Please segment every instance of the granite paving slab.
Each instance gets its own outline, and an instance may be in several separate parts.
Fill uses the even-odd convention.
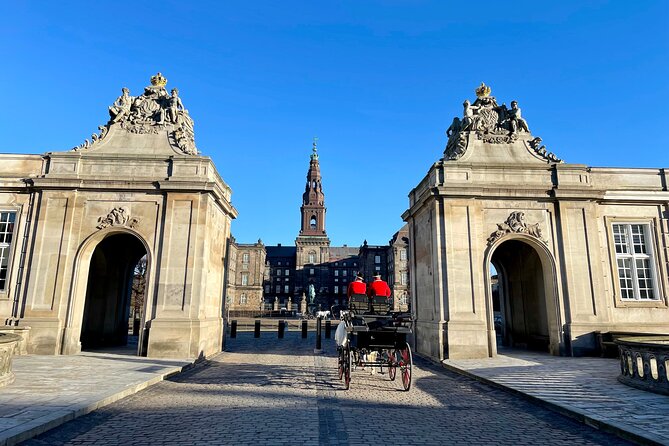
[[[13,368],[16,378],[12,384],[0,389],[0,446],[12,445],[24,440],[139,391],[193,365],[193,360],[150,359],[121,353],[85,352],[77,355],[55,356],[38,355],[18,356],[13,359]]]
[[[446,368],[488,383],[525,395],[529,398],[543,403],[548,407],[629,439],[643,443],[669,445],[669,397],[632,388],[617,381],[617,376],[621,373],[618,359],[583,357],[579,358],[551,356],[547,354],[515,350],[502,350],[496,358],[461,360],[448,359],[442,362]]]

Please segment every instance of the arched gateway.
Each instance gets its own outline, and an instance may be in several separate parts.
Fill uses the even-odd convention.
[[[464,101],[462,117],[455,117],[447,131],[448,140],[442,159],[432,165],[424,179],[409,193],[409,208],[402,216],[409,223],[412,310],[415,317],[415,349],[435,359],[458,358],[482,358],[497,355],[497,344],[541,350],[556,354],[578,355],[598,353],[597,332],[614,331],[637,332],[666,332],[669,322],[667,274],[669,229],[665,216],[669,214],[669,181],[665,169],[634,169],[594,168],[577,164],[565,164],[544,146],[540,137],[533,136],[515,100],[510,108],[490,96],[490,88],[482,84],[477,90],[475,102]],[[496,283],[490,278],[491,264],[497,272]]]
[[[555,277],[555,263],[552,255],[543,244],[529,237],[518,235],[514,237],[505,237],[490,248],[488,265],[492,265],[497,273],[496,294],[493,290],[492,278],[488,289],[489,295],[487,310],[489,326],[488,333],[496,335],[494,339],[489,339],[489,347],[490,355],[494,355],[500,344],[507,347],[524,348],[558,354],[561,337]]]
[[[133,267],[146,255],[146,275],[145,298],[137,316],[139,343],[138,353],[154,357],[195,357],[220,352],[222,340],[222,303],[226,246],[231,221],[238,214],[230,202],[231,191],[218,174],[210,158],[200,155],[194,141],[193,121],[174,88],[170,94],[165,88],[166,79],[158,73],[140,95],[132,96],[126,88],[109,109],[110,120],[81,145],[68,152],[51,152],[41,156],[2,156],[3,176],[16,178],[13,188],[0,189],[0,212],[10,213],[15,220],[8,279],[0,293],[0,311],[13,326],[29,326],[28,352],[44,354],[71,354],[83,349],[125,344],[129,333],[129,301]]]

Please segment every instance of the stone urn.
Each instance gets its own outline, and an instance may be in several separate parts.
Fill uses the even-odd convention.
[[[6,333],[0,333],[0,387],[6,386],[14,381],[15,377],[12,371],[12,358],[15,352],[17,343],[21,340],[20,336]]]

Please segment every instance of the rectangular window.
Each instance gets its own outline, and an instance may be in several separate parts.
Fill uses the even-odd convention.
[[[342,276],[345,277],[347,276],[347,270],[342,270]]]
[[[401,272],[401,284],[403,285],[407,285],[408,281],[408,276],[407,272]]]
[[[9,259],[11,252],[11,248],[15,223],[16,212],[0,212],[0,290],[4,291],[7,287],[7,282],[9,274]]]
[[[269,294],[270,292],[270,285],[265,285],[265,294]]]
[[[405,249],[401,249],[400,252],[400,260],[402,261],[406,261],[407,259],[407,250]]]
[[[248,273],[242,273],[241,278],[241,285],[244,286],[248,285]]]
[[[277,269],[276,272],[276,273],[279,277],[282,273],[282,270],[281,269]]]
[[[339,276],[339,270],[335,270],[334,272],[334,276],[337,277]]]
[[[315,271],[313,268],[309,270],[309,274],[312,275],[314,275]]]
[[[278,266],[281,266],[282,264],[282,263],[280,260],[278,263]]]
[[[653,300],[658,299],[658,294],[655,289],[655,285],[652,250],[650,242],[650,224],[612,224],[613,234],[621,297],[626,300]]]
[[[381,263],[381,257],[379,255],[375,255],[374,260],[375,258],[375,264],[377,264]]]
[[[381,267],[379,266],[375,266],[375,271],[377,271],[377,272],[381,270]]]
[[[242,293],[239,300],[240,305],[245,305],[247,303],[247,299],[246,294]]]
[[[242,262],[246,264],[250,263],[249,262],[249,253],[245,253],[243,254],[243,258]]]
[[[285,285],[284,288],[284,293],[289,293],[289,285]]]
[[[335,285],[334,288],[334,294],[339,294],[339,286]]]
[[[287,276],[289,276],[289,269],[285,269],[284,271],[284,275]]]
[[[280,285],[276,285],[275,290],[275,291],[278,295],[281,291],[281,287]]]

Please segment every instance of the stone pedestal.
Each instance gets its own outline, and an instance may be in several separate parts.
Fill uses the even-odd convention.
[[[2,387],[12,383],[15,378],[12,368],[12,358],[17,345],[21,340],[20,336],[12,334],[0,333],[0,387]]]

